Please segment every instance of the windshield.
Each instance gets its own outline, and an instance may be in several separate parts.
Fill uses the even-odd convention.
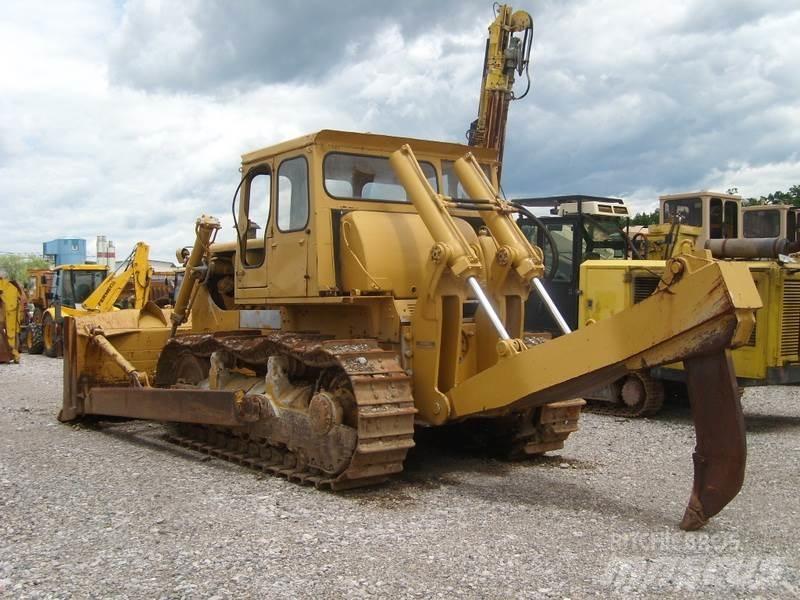
[[[743,211],[743,230],[745,238],[768,238],[780,236],[780,215],[778,210],[762,209],[763,210]]]
[[[584,219],[584,231],[587,244],[584,260],[593,259],[603,259],[624,258],[626,251],[626,237],[618,219],[614,218],[591,216],[586,215]]]
[[[76,271],[67,270],[59,272],[59,276],[63,283],[60,300],[63,306],[74,307],[78,304],[83,303],[86,299],[97,287],[105,277],[105,272],[100,270],[92,271]]]
[[[387,157],[368,156],[340,153],[329,153],[324,160],[323,168],[325,190],[333,198],[369,200],[397,202],[408,202],[405,190],[397,179]],[[420,161],[420,165],[429,183],[438,193],[438,184],[435,169],[431,163]]]
[[[685,199],[668,200],[664,202],[663,215],[663,223],[671,223],[676,216],[680,223],[692,226],[702,227],[702,203],[700,198],[689,198]]]

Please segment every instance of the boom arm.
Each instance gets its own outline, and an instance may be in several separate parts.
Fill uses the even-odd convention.
[[[526,11],[513,11],[509,5],[499,5],[495,19],[489,28],[489,35],[487,40],[478,114],[477,118],[471,125],[467,135],[469,145],[490,148],[498,151],[499,160],[502,161],[508,109],[511,100],[525,97],[527,90],[518,98],[513,95],[514,72],[528,76],[528,87],[530,83],[528,70],[532,39],[533,20]],[[513,35],[523,32],[522,38]]]
[[[143,307],[149,298],[152,269],[149,265],[149,245],[138,241],[131,255],[126,262],[125,268],[121,272],[110,274],[82,304],[84,310],[95,312],[106,312],[112,310],[129,281],[133,280],[135,296],[135,308],[139,309]]]

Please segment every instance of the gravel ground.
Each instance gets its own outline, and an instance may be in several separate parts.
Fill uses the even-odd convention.
[[[144,423],[119,423],[90,428],[61,425],[55,419],[61,396],[61,361],[26,354],[21,365],[0,365],[0,597],[406,597],[557,598],[665,596],[782,597],[800,596],[800,558],[796,532],[799,521],[800,389],[775,387],[747,390],[744,397],[750,451],[744,491],[702,532],[685,534],[677,528],[691,485],[693,431],[687,406],[670,406],[655,420],[628,420],[589,414],[560,454],[522,463],[503,463],[470,451],[448,448],[434,432],[423,434],[401,477],[379,488],[336,495],[305,488],[165,443],[162,426]]]

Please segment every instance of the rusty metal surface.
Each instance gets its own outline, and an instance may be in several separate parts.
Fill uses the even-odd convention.
[[[743,239],[737,238],[710,239],[705,241],[704,247],[712,252],[714,258],[749,258],[753,259],[762,258],[777,259],[782,254],[786,255],[797,252],[800,248],[800,243],[792,242],[785,238],[774,237],[776,238],[747,238]]]
[[[66,422],[76,419],[83,411],[83,401],[78,392],[78,336],[75,324],[75,319],[71,317],[65,317],[63,327],[64,341],[63,345],[64,351],[63,372],[62,406],[57,417],[59,421]]]
[[[346,405],[341,423],[331,422],[329,427],[320,427],[319,418],[307,409],[280,407],[257,421],[232,429],[189,426],[180,428],[175,437],[179,443],[299,481],[337,489],[343,489],[376,483],[401,470],[408,449],[413,447],[414,419],[415,413],[409,378],[400,365],[395,353],[382,350],[374,340],[333,340],[317,335],[277,333],[262,335],[187,335],[171,340],[162,352],[156,372],[156,384],[166,386],[176,383],[178,366],[187,353],[201,360],[208,360],[213,353],[222,353],[253,367],[265,367],[270,356],[285,356],[291,358],[294,377],[311,381],[327,390],[326,394]]]
[[[181,422],[225,426],[235,426],[242,425],[242,421],[237,417],[235,403],[235,394],[227,391],[188,389],[131,388],[117,387],[105,388],[99,387],[91,390],[84,402],[84,410],[86,414],[124,417],[169,422]]]
[[[746,459],[746,445],[743,414],[730,352],[724,350],[686,360],[687,382],[696,436],[696,446],[694,454],[694,480],[690,499],[680,526],[687,531],[701,528],[737,495],[743,483]]]

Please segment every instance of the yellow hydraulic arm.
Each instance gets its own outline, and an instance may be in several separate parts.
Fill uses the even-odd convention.
[[[526,95],[530,86],[530,79],[528,72],[532,42],[533,19],[526,11],[513,11],[509,5],[500,5],[497,9],[495,19],[489,27],[489,35],[487,40],[478,114],[477,118],[471,125],[467,135],[469,145],[491,148],[498,151],[498,157],[502,162],[508,107],[511,100],[520,99]],[[525,92],[519,96],[515,96],[513,90],[515,71],[520,75],[525,74],[528,82]],[[513,34],[522,33],[521,39]]]
[[[149,299],[151,278],[153,269],[149,266],[149,246],[142,242],[138,242],[121,271],[110,274],[82,304],[82,308],[87,311],[98,312],[106,312],[112,309],[130,280],[134,282],[135,303],[134,308],[141,309]]]

